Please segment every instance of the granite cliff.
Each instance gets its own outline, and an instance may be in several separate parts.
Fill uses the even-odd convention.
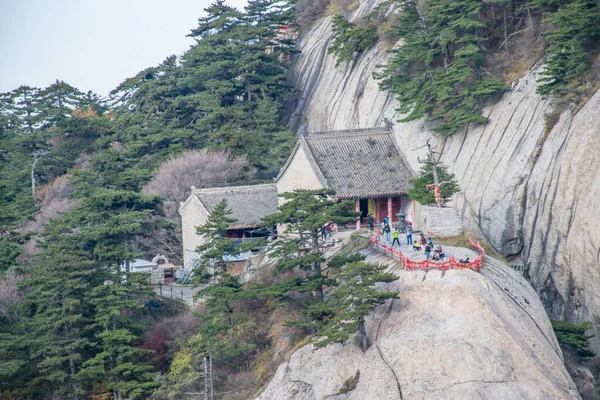
[[[578,322],[588,320],[600,328],[600,298],[594,290],[600,286],[600,229],[595,221],[600,209],[600,179],[600,120],[595,114],[600,106],[600,93],[595,93],[580,110],[566,109],[551,129],[546,128],[546,120],[555,110],[551,99],[544,100],[535,93],[539,64],[534,66],[483,111],[489,119],[487,125],[473,126],[448,138],[434,135],[425,121],[400,122],[393,96],[380,90],[373,74],[379,64],[384,64],[389,56],[383,45],[374,46],[351,62],[335,67],[335,59],[326,53],[331,36],[331,19],[325,18],[315,23],[299,40],[300,53],[294,65],[291,77],[298,94],[292,117],[295,127],[305,124],[308,130],[327,130],[381,126],[390,121],[394,123],[393,131],[411,166],[418,170],[417,156],[424,156],[424,149],[417,150],[431,136],[442,159],[456,175],[462,190],[455,198],[452,205],[459,215],[466,230],[474,231],[483,236],[504,256],[520,255],[526,267],[525,276],[539,295],[550,317]],[[361,2],[361,7],[352,14],[351,19],[361,18],[380,2],[374,0]],[[596,349],[600,348],[600,330],[596,332]]]

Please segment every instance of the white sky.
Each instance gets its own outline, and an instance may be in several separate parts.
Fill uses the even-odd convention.
[[[184,36],[197,26],[197,19],[205,14],[203,9],[209,6],[214,0],[0,0],[0,92],[6,92],[23,85],[45,88],[57,79],[62,80],[83,91],[91,90],[101,95],[105,95],[123,81],[145,68],[156,65],[172,54],[180,55],[193,44],[193,40]],[[246,4],[246,0],[227,0],[227,4],[240,9]]]

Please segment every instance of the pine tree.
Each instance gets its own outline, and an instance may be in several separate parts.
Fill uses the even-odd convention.
[[[226,199],[222,199],[214,208],[211,212],[205,224],[197,227],[195,232],[207,241],[195,250],[200,254],[200,267],[203,271],[210,265],[216,275],[218,269],[222,273],[227,273],[227,267],[224,258],[229,255],[234,256],[240,253],[240,249],[236,245],[234,241],[226,237],[226,231],[237,219],[230,217],[232,211],[228,208]],[[201,278],[205,276],[204,274],[198,274]],[[196,271],[197,274],[201,271]]]
[[[589,345],[590,347],[589,339],[595,335],[586,335],[585,332],[591,329],[591,323],[587,321],[579,325],[559,320],[551,320],[552,327],[555,333],[560,346],[569,351],[580,360],[586,360],[596,356],[594,352],[590,350]]]
[[[333,316],[329,318],[325,326],[318,330],[316,335],[318,339],[315,344],[318,348],[334,342],[341,343],[345,342],[357,330],[361,335],[362,350],[366,351],[368,347],[368,339],[365,324],[365,317],[371,313],[375,308],[389,299],[397,298],[397,292],[391,291],[380,291],[376,289],[376,283],[388,283],[397,280],[399,276],[385,272],[386,266],[358,261],[347,263],[336,278],[338,284],[328,293],[327,300],[328,305],[333,312]]]
[[[335,14],[332,20],[332,28],[333,34],[331,43],[327,49],[328,53],[336,55],[336,62],[335,66],[338,67],[343,61],[352,61],[359,54],[371,47],[378,40],[377,32],[374,27],[362,27],[354,24],[346,20],[343,15]]]
[[[357,214],[353,209],[353,205],[348,201],[340,201],[330,198],[335,193],[326,189],[307,190],[299,189],[294,191],[281,194],[285,201],[278,209],[278,213],[263,217],[264,226],[273,226],[279,224],[285,224],[287,228],[286,232],[300,237],[296,239],[290,239],[282,241],[277,245],[274,255],[280,258],[275,267],[278,272],[291,271],[297,267],[308,272],[308,277],[301,283],[304,291],[314,291],[317,299],[321,300],[323,296],[323,287],[327,279],[322,273],[321,265],[324,260],[323,253],[331,244],[321,240],[325,225],[332,221],[337,224],[345,224],[355,220]]]
[[[586,0],[577,0],[563,6],[555,12],[548,15],[547,22],[554,28],[542,33],[546,38],[549,45],[547,51],[548,57],[545,67],[538,80],[540,84],[537,89],[537,93],[543,96],[552,94],[573,96],[577,100],[586,89],[586,80],[591,69],[590,54],[597,45],[600,38],[600,8],[594,1]]]
[[[406,193],[414,200],[425,205],[431,205],[436,204],[436,200],[434,190],[434,179],[432,169],[432,165],[430,155],[422,162],[420,171],[418,176],[410,179],[411,187]],[[441,203],[447,202],[452,196],[452,195],[460,190],[454,175],[449,173],[446,166],[439,161],[435,161],[439,184],[440,184],[440,196]]]
[[[125,295],[118,267],[122,261],[134,257],[128,246],[133,237],[144,234],[154,227],[150,216],[160,211],[158,198],[129,192],[98,189],[81,201],[80,205],[47,226],[44,235],[44,250],[38,262],[30,271],[30,278],[24,283],[27,295],[22,318],[26,333],[24,339],[31,349],[31,361],[37,366],[38,376],[35,380],[37,387],[46,387],[49,393],[59,396],[68,394],[74,398],[85,395],[88,382],[81,368],[97,367],[98,363],[85,364],[87,360],[95,358],[98,353],[108,352],[107,357],[114,362],[106,372],[113,380],[113,390],[126,391],[132,396],[142,388],[152,388],[151,377],[147,373],[147,366],[135,359],[140,352],[132,347],[138,336],[123,329],[120,313],[132,305],[126,299],[134,298],[138,305],[142,299],[134,292]],[[116,384],[127,380],[119,379],[120,374],[128,375],[132,382]],[[104,285],[109,280],[112,284]],[[114,325],[106,325],[107,321]]]
[[[78,373],[78,378],[87,382],[98,383],[105,383],[108,390],[112,392],[115,399],[127,398],[132,399],[145,397],[160,385],[155,380],[152,363],[142,359],[150,351],[139,348],[141,327],[135,326],[127,315],[143,307],[138,289],[129,284],[123,282],[124,275],[111,273],[108,277],[113,279],[112,283],[93,288],[88,296],[88,300],[93,307],[94,321],[91,325],[95,332],[94,339],[94,357],[84,362],[81,369]]]
[[[400,3],[401,15],[396,34],[404,43],[393,51],[394,55],[386,67],[374,75],[381,80],[380,88],[392,91],[396,96],[399,106],[397,110],[405,116],[399,121],[405,122],[425,117],[430,121],[438,122],[434,131],[450,135],[469,124],[479,124],[488,120],[481,115],[481,109],[490,96],[507,88],[499,80],[489,77],[483,67],[484,61],[484,54],[482,46],[486,39],[479,33],[486,25],[481,9],[483,3],[478,0],[449,0],[428,3],[422,7],[412,0],[405,0]]]

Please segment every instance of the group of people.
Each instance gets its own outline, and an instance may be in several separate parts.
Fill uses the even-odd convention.
[[[420,238],[413,241],[413,230],[411,222],[407,222],[405,230],[403,232],[406,236],[406,245],[412,245],[414,250],[420,252],[425,255],[426,259],[432,259],[436,261],[447,259],[441,246],[439,244],[436,248],[430,236],[427,239],[423,233],[420,234]],[[389,217],[385,217],[381,224],[381,230],[384,235],[386,242],[391,242],[392,247],[396,244],[401,245],[399,239],[400,233],[396,227],[392,233]],[[374,219],[372,215],[368,213],[368,220],[370,231],[374,231]]]
[[[435,247],[431,237],[426,238],[424,234],[421,232],[419,240],[415,240],[413,243],[413,250],[419,251],[425,255],[426,259],[432,259],[438,261],[446,259],[446,255],[445,255],[441,246],[439,245]]]

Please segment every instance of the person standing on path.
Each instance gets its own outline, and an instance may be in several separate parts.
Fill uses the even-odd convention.
[[[401,246],[399,240],[399,233],[397,228],[395,228],[394,232],[392,234],[393,239],[392,244],[392,248],[397,241],[399,247]]]
[[[429,260],[431,255],[431,248],[429,244],[428,243],[425,247],[424,253],[427,260]]]
[[[427,244],[427,240],[423,233],[421,231],[420,238],[421,250],[424,254],[425,247]]]
[[[383,231],[385,234],[386,240],[389,244],[390,240],[390,235],[391,229],[389,225],[389,224],[386,223],[384,227]]]
[[[370,214],[368,214],[368,220],[369,228],[371,232],[374,230],[374,219],[372,215]]]
[[[412,224],[410,223],[407,224],[406,233],[406,237],[407,245],[411,245],[413,241],[412,240]]]

